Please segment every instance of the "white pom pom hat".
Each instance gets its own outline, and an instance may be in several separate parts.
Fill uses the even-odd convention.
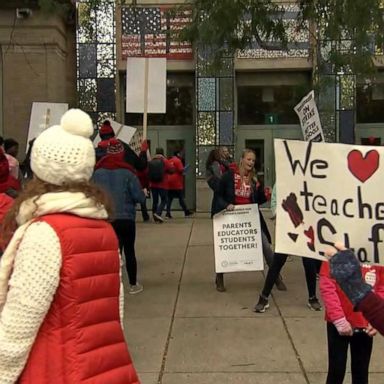
[[[93,128],[92,121],[88,114],[78,109],[70,109],[62,116],[60,125],[52,126],[40,134],[36,139],[33,145],[31,157],[31,166],[32,170],[37,177],[42,180],[55,185],[60,185],[70,182],[88,181],[91,177],[95,166],[95,151],[92,143],[89,138],[93,132]]]

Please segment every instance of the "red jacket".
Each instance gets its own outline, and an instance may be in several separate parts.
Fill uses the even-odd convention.
[[[184,188],[184,177],[183,173],[184,171],[184,167],[182,162],[180,158],[176,156],[171,157],[169,161],[174,170],[174,172],[168,175],[168,189],[171,190],[183,190]]]
[[[323,262],[320,273],[320,290],[325,308],[325,317],[326,321],[333,322],[341,318],[345,317],[353,328],[363,328],[367,327],[368,323],[361,312],[355,312],[352,304],[336,282],[335,280],[330,277],[329,262]],[[380,297],[384,297],[384,267],[376,265],[367,265],[365,264],[361,266],[362,274],[366,281],[372,285],[374,290]]]
[[[139,382],[128,351],[120,321],[119,306],[120,278],[120,261],[118,251],[118,242],[111,225],[102,220],[88,219],[66,214],[54,214],[41,217],[39,220],[46,222],[54,229],[60,239],[62,254],[62,266],[60,274],[60,282],[49,310],[38,332],[25,367],[19,379],[19,384],[113,384],[138,384]]]
[[[162,181],[160,182],[154,182],[150,181],[150,188],[166,189],[170,189],[168,187],[168,182],[169,172],[173,170],[172,163],[162,155],[156,155],[152,158],[160,158],[163,160],[164,164],[164,177]]]
[[[384,336],[384,300],[373,292],[369,292],[357,306],[357,309],[360,310],[373,327],[378,330],[379,333]]]

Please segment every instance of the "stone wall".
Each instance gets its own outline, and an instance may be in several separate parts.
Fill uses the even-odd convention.
[[[60,18],[43,14],[38,10],[34,9],[32,15],[24,19],[16,19],[16,9],[4,10],[3,8],[0,12],[0,36],[2,72],[2,105],[0,105],[0,123],[2,127],[2,136],[6,138],[12,137],[20,143],[19,159],[23,159],[25,151],[32,102],[36,101],[45,102],[66,102],[74,107],[76,103],[76,66],[75,25],[68,25]]]

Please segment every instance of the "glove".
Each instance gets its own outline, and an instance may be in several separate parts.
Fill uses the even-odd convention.
[[[333,323],[336,328],[338,332],[341,336],[352,336],[353,332],[353,330],[350,323],[347,321],[345,317],[342,318],[337,320],[333,322]]]
[[[337,282],[354,306],[355,306],[371,291],[372,287],[364,281],[362,277],[360,264],[353,252],[348,249],[339,251],[332,257],[331,257],[329,262],[331,275]]]
[[[143,141],[141,145],[140,151],[142,152],[146,152],[147,151],[149,147],[148,148],[148,144],[147,140],[143,140]]]

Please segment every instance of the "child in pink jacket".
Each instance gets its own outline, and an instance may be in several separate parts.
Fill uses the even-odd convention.
[[[361,312],[355,312],[352,304],[335,281],[330,277],[329,262],[323,262],[320,273],[320,290],[325,308],[325,318],[327,322],[328,356],[328,374],[326,384],[342,384],[345,376],[348,348],[350,345],[351,355],[352,384],[364,384],[368,383],[369,366],[372,349],[373,341],[372,337],[376,334],[376,331],[363,316]],[[366,264],[361,266],[362,274],[367,283],[371,285],[376,293],[384,298],[384,267],[376,265],[368,265]]]

